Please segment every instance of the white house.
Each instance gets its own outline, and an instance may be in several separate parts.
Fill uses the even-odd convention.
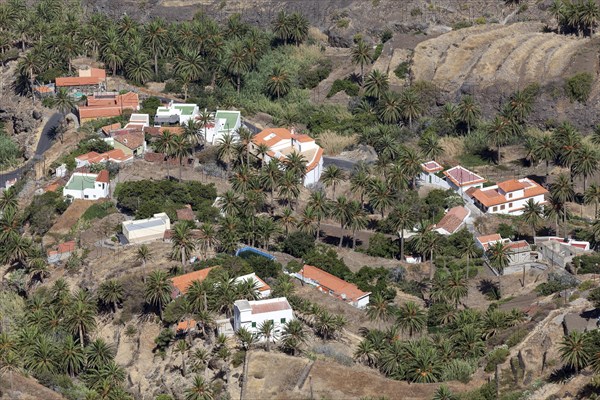
[[[113,162],[119,164],[126,162],[133,161],[134,156],[130,154],[126,154],[120,149],[114,149],[104,153],[100,154],[96,152],[91,152],[75,157],[76,168],[79,168],[99,163]]]
[[[323,168],[323,149],[317,145],[314,139],[307,135],[303,134],[297,134],[284,128],[267,128],[253,137],[252,142],[252,153],[265,162],[275,158],[282,162],[286,161],[287,156],[295,152],[303,156],[307,164],[306,169],[306,173],[303,184],[306,186],[313,184],[319,181]],[[260,145],[265,145],[269,149],[265,154],[261,154],[258,150]]]
[[[590,243],[586,241],[578,241],[568,238],[567,239],[559,237],[535,237],[534,240],[538,250],[547,262],[552,266],[557,265],[564,268],[573,261],[574,257],[592,252],[590,249]]]
[[[125,125],[124,129],[136,129],[143,130],[143,128],[146,128],[150,126],[150,118],[149,114],[146,114],[135,113],[131,114],[130,119],[127,125]]]
[[[418,177],[421,182],[432,185],[439,186],[446,189],[450,189],[450,186],[443,177],[437,175],[445,168],[435,161],[427,161],[429,162],[422,163],[421,166],[422,171]]]
[[[122,226],[123,235],[126,237],[129,243],[136,244],[148,242],[156,240],[162,240],[166,231],[170,229],[170,220],[167,214],[163,212],[155,214],[150,218],[137,220],[123,221]]]
[[[260,278],[254,273],[244,275],[236,278],[234,281],[235,284],[239,284],[245,281],[249,280],[253,282],[259,293],[260,298],[268,298],[271,294],[271,289],[269,285]]]
[[[514,179],[502,182],[496,185],[484,188],[480,188],[476,189],[470,193],[475,205],[487,214],[501,214],[518,215],[522,214],[525,204],[531,199],[538,204],[546,204],[545,195],[549,192],[536,182],[528,178],[524,178],[517,180]]]
[[[439,222],[435,226],[437,232],[443,235],[450,235],[458,231],[465,226],[467,220],[471,213],[470,210],[462,206],[458,206],[450,209]]]
[[[97,199],[109,197],[109,174],[107,170],[101,170],[98,174],[88,173],[74,173],[71,177],[66,185],[63,189],[63,196],[75,199],[95,200]]]
[[[196,104],[175,103],[172,101],[166,106],[158,106],[154,119],[155,126],[168,125],[185,125],[190,120],[196,120],[199,114],[199,108]]]
[[[254,301],[242,300],[238,300],[234,302],[234,321],[233,328],[236,331],[243,327],[258,335],[261,324],[268,320],[273,321],[274,327],[274,338],[279,339],[286,323],[294,319],[293,310],[289,303],[285,297]],[[266,339],[261,337],[261,340]]]
[[[446,177],[446,181],[453,190],[463,193],[472,188],[482,188],[484,183],[486,179],[465,168],[461,166],[456,166],[443,172]]]
[[[205,128],[201,129],[202,133],[206,132],[206,142],[213,145],[217,144],[218,140],[222,138],[224,134],[229,133],[236,137],[238,130],[241,126],[241,113],[238,111],[233,111],[217,110],[214,116],[214,123],[209,125]]]
[[[476,238],[476,242],[477,246],[486,252],[491,246],[500,241],[508,252],[508,266],[504,268],[503,274],[505,275],[522,272],[523,268],[527,271],[539,258],[539,253],[533,251],[529,243],[525,240],[515,241],[514,242],[507,238],[502,238],[499,234],[495,234],[480,236]]]
[[[319,290],[344,301],[349,304],[357,308],[365,308],[369,303],[371,293],[362,291],[354,284],[345,281],[327,272],[313,266],[305,265],[299,272],[291,275],[302,281],[316,287]]]

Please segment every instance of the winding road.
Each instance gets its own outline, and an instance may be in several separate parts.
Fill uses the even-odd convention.
[[[4,188],[6,181],[16,178],[20,178],[25,170],[26,170],[50,148],[54,140],[53,133],[54,128],[58,125],[62,117],[61,113],[55,113],[49,118],[44,126],[36,148],[35,155],[20,167],[12,171],[0,173],[0,188]]]

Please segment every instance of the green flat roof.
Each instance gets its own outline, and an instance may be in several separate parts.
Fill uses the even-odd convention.
[[[195,108],[195,105],[176,105],[178,106],[174,106],[174,108],[180,110],[183,116],[184,115],[192,115]]]
[[[92,177],[75,175],[65,188],[69,190],[74,190],[93,189],[95,186],[95,181]]]
[[[233,129],[235,126],[239,117],[240,117],[240,113],[236,111],[217,111],[215,117],[216,120],[221,119],[225,119],[226,123],[224,129],[226,130]]]

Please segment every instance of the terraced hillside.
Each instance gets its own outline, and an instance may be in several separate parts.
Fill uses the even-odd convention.
[[[543,85],[584,70],[596,74],[598,61],[589,47],[593,45],[592,40],[550,33],[542,33],[543,24],[528,22],[508,25],[495,24],[475,27],[453,31],[423,42],[416,46],[414,53],[412,71],[414,79],[430,81],[449,93],[455,92],[466,86],[482,89],[491,86],[505,86],[509,89],[521,87],[533,82],[537,82]]]

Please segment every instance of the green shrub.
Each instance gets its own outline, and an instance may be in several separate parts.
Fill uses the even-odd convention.
[[[546,296],[563,291],[564,290],[575,287],[577,284],[577,280],[573,276],[567,275],[561,275],[554,273],[550,273],[548,277],[548,282],[541,283],[534,289],[538,294],[542,296]]]
[[[589,293],[588,300],[592,302],[595,308],[600,308],[600,288],[597,288],[593,290]]]
[[[485,17],[479,17],[474,20],[474,23],[477,25],[485,25],[487,21]]]
[[[578,274],[585,274],[592,273],[596,274],[600,273],[600,254],[596,253],[587,255],[583,255],[575,257],[572,262],[573,265],[579,266],[578,271],[577,269]]]
[[[112,213],[117,212],[112,202],[104,202],[102,203],[98,203],[94,204],[87,209],[83,214],[81,218],[88,221],[95,219],[101,219]]]
[[[567,79],[566,79],[564,88],[567,95],[572,101],[577,101],[583,103],[587,101],[591,92],[592,88],[593,80],[593,76],[589,73],[585,72],[583,73],[579,73]]]
[[[579,285],[578,290],[581,291],[585,291],[596,287],[596,285],[593,281],[589,280],[586,280]]]
[[[234,368],[236,368],[243,364],[245,357],[246,352],[242,350],[241,350],[234,353],[231,361]]]
[[[337,28],[342,29],[348,28],[349,26],[350,20],[346,18],[342,18],[338,20],[337,20],[336,24]]]
[[[527,336],[528,332],[527,330],[521,328],[517,328],[517,330],[510,335],[506,341],[506,344],[509,348],[513,347],[519,343]]]
[[[407,76],[410,70],[410,62],[406,61],[401,63],[394,69],[394,74],[400,79],[405,79]]]
[[[316,87],[319,83],[328,77],[332,70],[332,64],[331,60],[327,59],[322,59],[318,64],[311,68],[306,69],[298,71],[298,83],[300,88],[305,89],[312,89]]]
[[[412,17],[421,16],[422,14],[422,12],[420,8],[413,8],[412,10],[411,8],[410,14]]]
[[[17,143],[13,140],[0,129],[0,169],[3,169],[12,166],[16,164],[17,160],[21,155],[21,152]]]
[[[454,24],[453,24],[452,28],[455,30],[457,30],[465,28],[470,27],[473,25],[472,22],[468,21],[461,21]]]
[[[383,44],[379,43],[376,47],[373,54],[372,61],[374,64],[381,54],[383,50]]]
[[[391,29],[387,28],[382,32],[380,39],[381,39],[381,43],[385,43],[390,40],[393,36],[393,32]]]
[[[507,347],[498,347],[491,351],[487,356],[487,363],[485,367],[485,372],[492,373],[495,369],[496,365],[501,364],[505,362],[510,352]]]
[[[304,257],[307,253],[313,250],[315,246],[315,243],[313,235],[310,235],[300,231],[297,231],[290,234],[283,242],[283,251],[295,257],[300,258]]]
[[[333,249],[322,246],[319,246],[304,256],[304,260],[307,264],[312,265],[340,278],[348,281],[353,279],[353,274],[344,262],[342,258],[338,256],[337,252]]]
[[[354,83],[347,79],[338,79],[334,81],[334,82],[328,94],[327,93],[327,98],[329,98],[341,91],[343,91],[349,96],[353,97],[358,95],[360,89],[358,85]]]
[[[451,381],[456,380],[467,384],[470,380],[472,375],[477,368],[476,362],[467,359],[453,359],[449,362],[444,364],[442,368],[442,381]]]
[[[395,254],[398,249],[390,238],[381,233],[377,233],[369,239],[369,245],[366,253],[371,256],[376,257],[390,258],[394,258]]]

